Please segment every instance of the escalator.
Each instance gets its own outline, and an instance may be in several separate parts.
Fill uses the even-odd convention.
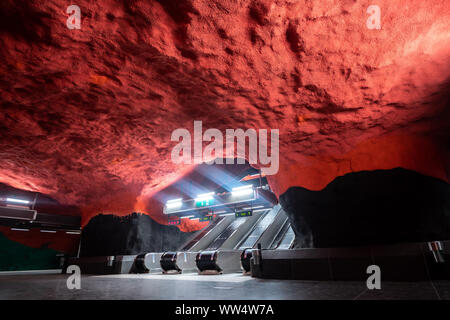
[[[205,228],[201,230],[195,235],[193,239],[190,240],[185,244],[181,247],[179,251],[190,251],[194,246],[198,244],[201,239],[214,228],[223,220],[224,220],[224,217],[218,217]]]
[[[212,244],[207,251],[201,252],[196,256],[197,268],[202,272],[208,271],[217,273],[228,272],[238,272],[242,271],[241,263],[247,263],[252,254],[248,253],[259,244],[266,248],[272,243],[274,238],[285,221],[286,216],[280,205],[276,205],[272,209],[263,211],[260,215],[248,229],[246,234],[242,234],[239,240],[235,242],[233,246],[227,246],[225,242],[220,248]]]
[[[219,249],[224,243],[224,242],[234,234],[239,227],[247,221],[248,217],[243,218],[235,219],[218,237],[210,244],[206,250],[208,251],[215,250]]]
[[[281,242],[277,247],[277,249],[291,249],[293,245],[295,238],[295,234],[292,228],[289,223],[289,227],[283,238]]]
[[[269,249],[275,249],[279,250],[284,249],[290,249],[292,246],[295,238],[295,234],[288,220],[287,219],[280,231],[275,238],[271,245]]]
[[[288,217],[282,208],[278,205],[273,208],[273,210],[265,218],[268,224],[264,231],[254,243],[254,237],[250,236],[248,237],[253,239],[245,240],[239,248],[243,250],[241,256],[241,265],[245,272],[250,272],[250,260],[252,257],[255,250],[263,250],[267,249],[272,250],[276,250],[291,249],[294,243],[295,238],[295,234],[290,224]],[[255,229],[255,236],[260,233]],[[261,225],[265,224],[262,219]]]
[[[182,249],[177,252],[167,252],[161,255],[160,262],[163,272],[192,272],[197,271],[198,266],[197,261],[197,257],[204,256],[209,253],[215,253],[220,249],[222,253],[233,248],[256,222],[261,214],[256,214],[253,216],[237,218],[233,215],[222,217],[218,217],[213,226],[207,230],[200,232],[191,240],[180,248]]]
[[[241,250],[254,247],[258,240],[264,232],[268,227],[274,220],[278,212],[275,210],[267,210],[262,216],[256,224],[253,229],[248,235],[247,237],[242,240],[236,249]]]
[[[219,217],[207,227],[196,234],[181,247],[179,251],[162,253],[159,260],[163,273],[197,272],[204,273],[226,273],[233,272],[248,271],[253,250],[258,246],[262,249],[288,249],[292,246],[295,236],[286,214],[279,204],[270,209],[255,210],[251,216],[237,218],[233,215]],[[154,255],[148,255],[155,263]]]

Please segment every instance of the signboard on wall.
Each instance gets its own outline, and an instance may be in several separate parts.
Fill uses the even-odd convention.
[[[202,200],[196,201],[196,207],[203,207],[210,206],[214,204],[214,199],[206,199]]]
[[[202,222],[208,221],[212,221],[213,217],[214,216],[210,215],[208,216],[204,216],[199,218],[199,221]]]
[[[181,219],[177,217],[176,219],[173,218],[168,220],[168,225],[179,225],[181,223]]]
[[[236,211],[235,213],[235,217],[237,218],[241,217],[245,217],[252,216],[253,210],[246,210],[244,211]]]

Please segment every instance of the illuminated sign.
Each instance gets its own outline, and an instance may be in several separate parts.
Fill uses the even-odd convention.
[[[196,203],[196,207],[204,207],[209,206],[214,204],[214,199],[200,199],[202,200],[197,200]]]
[[[168,225],[179,225],[181,221],[182,220],[178,218],[176,219],[169,219],[168,221]]]
[[[248,210],[244,211],[238,211],[235,213],[235,217],[237,218],[241,217],[245,217],[252,216],[253,211],[251,210]]]
[[[200,217],[199,220],[200,222],[211,221],[212,221],[212,216],[203,216],[205,217]]]

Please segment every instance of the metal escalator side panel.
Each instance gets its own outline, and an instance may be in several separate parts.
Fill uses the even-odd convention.
[[[252,216],[245,218],[245,222],[240,225],[226,240],[220,247],[220,250],[233,250],[242,239],[247,236],[249,232],[255,225],[259,220],[260,222],[261,215],[264,215],[266,211],[260,211],[258,212],[254,212]],[[239,220],[244,218],[236,218]]]
[[[240,250],[241,246],[246,242],[251,240],[247,240],[254,234],[255,230],[256,229],[257,229],[259,225],[262,221],[267,215],[270,211],[269,209],[268,211],[264,212],[258,220],[254,225],[247,233],[239,242],[235,247],[234,249],[236,250]]]
[[[273,222],[277,214],[277,211],[273,209],[269,210],[268,210],[262,219],[260,219],[252,230],[251,233],[248,234],[244,240],[240,242],[239,246],[236,248],[239,250],[243,250],[247,248],[251,248],[256,244],[258,240],[264,232]]]
[[[287,217],[286,217],[285,221],[274,239],[268,248],[273,250],[277,248],[283,239],[290,225],[290,223]]]
[[[198,231],[198,232],[193,235],[193,237],[183,244],[178,251],[188,251],[202,238],[209,232],[219,224],[224,218],[225,217],[217,217],[216,220],[212,221],[208,226]]]
[[[260,243],[262,249],[268,249],[273,242],[280,230],[283,226],[287,218],[286,214],[279,204],[272,209],[276,211],[276,215],[272,222],[265,230],[253,246],[254,249]]]
[[[144,259],[144,265],[146,269],[148,269],[150,273],[159,273],[162,271],[160,263],[160,260],[163,253],[146,253]]]
[[[219,250],[217,255],[216,262],[217,266],[221,269],[223,273],[229,273],[242,272],[243,270],[241,264],[241,254],[242,252],[238,250]]]
[[[221,247],[224,242],[248,219],[249,218],[245,217],[247,218],[243,218],[235,219],[215,240],[208,246],[207,251],[216,250]]]
[[[184,273],[188,273],[197,272],[198,270],[196,264],[196,257],[198,253],[199,252],[189,252],[183,251],[185,252],[178,252],[177,255],[177,264],[182,271]]]
[[[295,234],[289,222],[289,227],[280,243],[276,249],[290,249],[292,246],[294,242],[295,238]]]
[[[199,251],[206,250],[206,248],[210,246],[213,241],[223,232],[224,232],[234,220],[234,216],[224,216],[222,220],[217,223],[217,225],[210,230],[197,242],[187,251],[194,252]]]

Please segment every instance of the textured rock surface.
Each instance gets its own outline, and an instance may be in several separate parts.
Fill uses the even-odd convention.
[[[365,172],[350,173],[335,179],[321,191],[312,191],[297,187],[289,188],[280,198],[280,202],[288,215],[296,235],[296,247],[314,247],[318,248],[395,243],[404,242],[417,242],[450,239],[450,185],[442,180],[430,177],[408,170],[397,168],[396,169]]]
[[[158,224],[147,215],[132,214],[124,217],[119,217],[112,215],[98,215],[89,221],[89,222],[82,231],[80,256],[97,256],[120,255],[139,254],[149,252],[160,252],[177,250],[193,233],[181,232],[177,227]]]
[[[37,191],[50,195],[62,203],[80,206],[85,222],[98,212],[124,214],[134,211],[147,211],[150,197],[191,170],[189,165],[175,165],[170,161],[171,133],[175,128],[192,128],[193,120],[202,120],[207,128],[280,128],[280,172],[269,179],[278,196],[293,185],[319,191],[337,176],[353,171],[402,167],[447,180],[449,167],[449,133],[450,10],[448,0],[423,0],[375,1],[381,7],[382,30],[368,30],[366,26],[368,1],[220,0],[169,0],[147,1],[132,0],[78,1],[82,16],[81,30],[69,30],[66,26],[68,1],[3,0],[0,5],[0,153],[0,181],[21,189]]]

